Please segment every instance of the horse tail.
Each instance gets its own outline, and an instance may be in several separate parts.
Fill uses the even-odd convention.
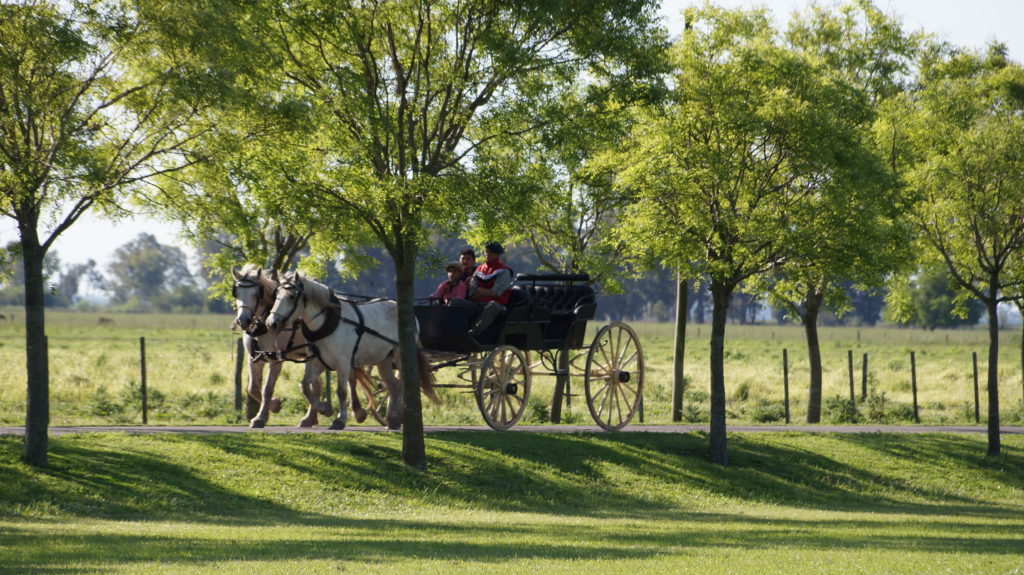
[[[361,386],[368,392],[372,394],[375,386],[365,368],[357,367],[352,370],[352,375],[355,380],[356,384]]]
[[[434,371],[428,360],[426,355],[421,351],[417,351],[417,357],[419,369],[420,386],[424,394],[436,405],[441,404],[441,400],[437,393],[435,386],[435,382]]]

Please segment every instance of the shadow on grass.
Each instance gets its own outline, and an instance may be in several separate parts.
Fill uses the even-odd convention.
[[[849,435],[753,434],[730,436],[730,467],[707,463],[707,437],[701,434],[553,434],[448,432],[431,434],[427,441],[430,472],[420,473],[402,464],[400,434],[221,435],[168,435],[141,437],[115,434],[56,437],[52,441],[50,469],[40,470],[3,462],[17,460],[21,445],[19,438],[0,437],[0,516],[70,514],[84,517],[157,519],[187,517],[194,521],[241,522],[246,524],[313,523],[357,509],[372,512],[377,505],[406,505],[586,516],[650,517],[671,516],[695,508],[694,502],[713,497],[814,509],[945,515],[955,514],[1020,520],[1024,487],[1024,459],[1013,451],[993,461],[978,454],[979,440],[953,435]],[[1010,502],[977,492],[976,485],[1006,486]]]

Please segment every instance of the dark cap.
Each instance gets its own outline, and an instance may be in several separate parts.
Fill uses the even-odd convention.
[[[500,243],[491,241],[485,245],[485,250],[495,253],[500,255],[504,253],[504,249]]]

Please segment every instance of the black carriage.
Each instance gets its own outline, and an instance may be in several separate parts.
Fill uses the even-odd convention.
[[[458,368],[457,376],[464,384],[443,385],[471,390],[487,424],[497,430],[509,429],[518,422],[528,407],[532,376],[545,375],[558,378],[555,405],[560,404],[563,387],[571,377],[582,377],[589,411],[597,424],[608,431],[618,430],[627,425],[641,407],[644,370],[643,356],[638,336],[627,324],[617,322],[601,327],[589,345],[585,344],[588,321],[594,319],[597,309],[596,298],[587,274],[517,274],[509,304],[505,312],[477,337],[469,335],[473,320],[471,309],[426,301],[415,306],[421,342],[434,370],[450,367]]]

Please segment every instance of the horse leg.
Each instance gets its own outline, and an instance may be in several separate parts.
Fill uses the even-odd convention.
[[[255,400],[260,402],[260,407],[257,413],[250,422],[250,428],[264,428],[269,418],[269,405],[263,401],[264,395],[261,390],[261,385],[263,381],[263,375],[264,361],[250,361],[250,379],[248,389],[248,394]]]
[[[318,419],[316,413],[322,414],[328,416],[332,414],[330,407],[320,399],[320,395],[322,388],[322,384],[320,376],[324,369],[320,362],[316,361],[310,361],[305,364],[305,370],[301,386],[302,393],[306,398],[309,405],[309,409],[306,416],[300,422],[300,427],[310,427],[316,424]]]
[[[388,392],[388,402],[386,416],[387,428],[394,430],[400,429],[404,418],[403,409],[402,384],[395,373],[393,365],[393,359],[390,355],[378,364],[379,375],[386,385]]]
[[[276,413],[280,412],[281,400],[273,397],[276,381],[281,371],[283,362],[272,362],[269,366],[267,377],[263,385],[262,393],[259,393],[255,396],[260,397],[261,401],[259,410],[256,416],[250,421],[250,427],[255,428],[264,428],[271,412]],[[255,373],[262,374],[263,362],[259,362],[257,368],[255,368]]]
[[[274,392],[277,380],[283,367],[283,361],[278,361],[270,364],[269,367],[267,379],[264,385],[263,395],[271,413],[279,413],[281,408],[281,399],[274,397]]]
[[[317,425],[319,422],[318,418],[319,414],[314,405],[309,403],[306,413],[300,421],[299,426],[302,427],[311,427]],[[321,377],[317,376],[313,383],[313,392],[317,399],[321,397],[323,385],[323,381]]]
[[[368,385],[368,377],[364,368],[355,368],[349,378],[349,382],[353,415],[355,419],[358,423],[362,423],[367,418],[367,411],[362,407],[357,390],[359,384]]]
[[[343,383],[349,381],[350,377],[349,371],[347,366],[343,365],[338,369],[338,384],[336,388],[339,409],[338,415],[332,422],[329,429],[334,430],[341,430],[345,428],[347,423],[347,395],[348,387]]]

